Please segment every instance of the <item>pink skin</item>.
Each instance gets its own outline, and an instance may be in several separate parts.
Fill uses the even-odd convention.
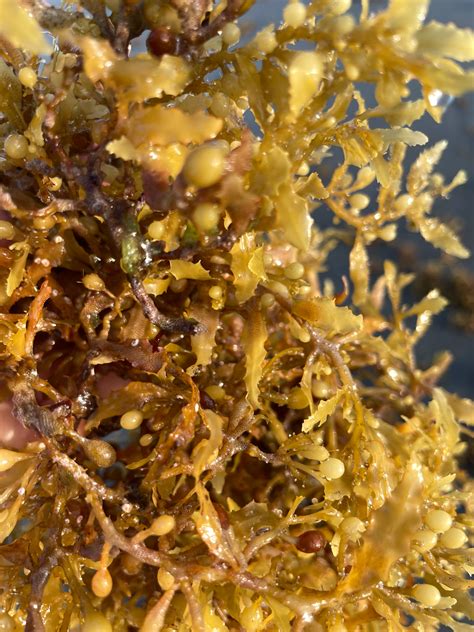
[[[1,209],[0,210],[0,220],[5,221],[9,221],[12,219],[11,218],[10,214],[5,211]],[[7,247],[9,246],[11,242],[10,240],[0,239],[0,247]]]
[[[121,388],[127,385],[130,381],[122,378],[113,372],[109,372],[99,378],[97,384],[97,391],[100,398],[105,398],[109,396],[112,392]]]
[[[39,435],[33,430],[28,429],[15,418],[12,411],[12,402],[8,400],[0,403],[0,447],[10,449],[23,450],[28,443],[39,439]]]
[[[0,402],[0,447],[4,448],[22,450],[29,442],[39,439],[38,435],[35,431],[25,428],[14,416],[12,410],[12,404],[10,400]],[[12,217],[5,211],[0,208],[0,220],[9,221]],[[11,242],[8,240],[0,239],[0,247],[8,247]]]
[[[13,415],[12,404],[10,399],[0,403],[0,448],[18,450],[22,450],[26,447],[28,443],[39,440],[40,436],[36,431],[28,429]],[[113,372],[110,372],[99,378],[97,385],[98,396],[102,399],[107,397],[114,391],[126,385],[129,381],[123,379]],[[82,427],[78,427],[79,434],[81,434]]]

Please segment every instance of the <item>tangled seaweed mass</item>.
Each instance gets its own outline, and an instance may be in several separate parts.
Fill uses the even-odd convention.
[[[0,629],[13,631],[82,632],[363,631],[434,630],[441,624],[470,632],[473,557],[466,545],[472,528],[473,484],[458,463],[474,423],[474,404],[436,385],[451,359],[442,353],[428,369],[418,368],[414,348],[446,301],[435,289],[414,306],[403,303],[403,289],[413,279],[386,260],[383,277],[369,272],[369,252],[375,240],[395,241],[400,221],[454,258],[469,255],[452,229],[431,214],[434,201],[466,181],[462,171],[449,183],[435,170],[446,143],[433,144],[411,125],[426,113],[440,122],[444,94],[459,96],[472,87],[474,74],[464,63],[474,58],[474,35],[451,24],[424,22],[429,0],[391,0],[382,8],[340,0],[289,2],[278,25],[241,37],[239,18],[252,6],[252,0],[84,0],[54,4],[45,0],[0,0],[0,378],[1,384],[0,515]],[[347,250],[350,281],[331,278],[326,259],[339,243]],[[408,147],[424,145],[413,162],[404,158]],[[131,41],[147,39],[147,52],[135,53]],[[335,220],[328,229],[317,218],[324,211]]]

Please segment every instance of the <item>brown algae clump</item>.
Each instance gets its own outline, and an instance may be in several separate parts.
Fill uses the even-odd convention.
[[[447,300],[435,289],[415,305],[407,305],[403,290],[412,279],[387,260],[380,277],[369,264],[373,242],[395,240],[402,219],[429,244],[456,258],[469,256],[455,232],[433,213],[433,204],[467,179],[462,171],[449,183],[435,170],[447,143],[432,144],[412,126],[425,114],[441,122],[443,95],[461,96],[473,86],[474,34],[451,25],[425,20],[428,0],[390,0],[386,3],[319,0],[290,2],[271,24],[251,35],[245,18],[252,0],[85,0],[70,2],[1,0],[0,15],[0,628],[49,632],[206,631],[290,632],[434,629],[441,624],[462,631],[473,614],[470,598],[472,484],[457,464],[474,421],[474,404],[438,386],[450,358],[442,354],[428,369],[417,366],[415,347]],[[348,280],[331,277],[330,255],[341,243],[348,250]],[[334,225],[325,229],[317,213],[333,215]]]

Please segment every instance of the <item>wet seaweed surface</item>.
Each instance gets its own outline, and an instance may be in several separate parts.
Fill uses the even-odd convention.
[[[436,169],[447,143],[433,143],[415,127],[424,114],[441,124],[448,96],[463,96],[473,85],[474,34],[468,30],[426,19],[428,0],[363,1],[352,8],[350,0],[290,2],[269,26],[248,34],[244,25],[252,0],[144,0],[84,0],[74,3],[0,1],[0,629],[16,631],[152,632],[433,630],[441,626],[470,631],[472,484],[463,468],[474,421],[474,403],[438,385],[453,358],[441,352],[428,367],[417,363],[416,347],[448,300],[459,304],[463,328],[473,327],[468,279],[438,264],[425,265],[414,286],[430,290],[413,304],[407,265],[414,256],[399,238],[399,227],[408,228],[449,262],[470,255],[449,221],[441,221],[433,205],[449,208],[450,192],[467,181],[462,170],[449,181]],[[402,265],[372,257],[382,243],[390,245]],[[347,260],[348,277],[335,274],[331,262],[339,251]]]

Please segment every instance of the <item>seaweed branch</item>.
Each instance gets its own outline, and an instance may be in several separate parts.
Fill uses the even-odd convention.
[[[452,356],[443,353],[428,366],[417,365],[416,346],[435,316],[447,306],[438,271],[417,303],[407,289],[418,262],[403,256],[401,270],[391,261],[371,266],[375,241],[402,243],[396,234],[401,220],[451,260],[469,256],[453,225],[436,216],[437,202],[467,180],[462,170],[449,182],[437,170],[446,142],[424,148],[407,164],[408,149],[429,142],[415,124],[425,113],[440,122],[445,108],[438,95],[460,96],[472,89],[473,34],[470,30],[425,20],[427,0],[398,0],[353,11],[351,0],[290,1],[265,29],[241,37],[251,0],[85,0],[59,7],[50,0],[4,0],[0,35],[0,628],[61,632],[72,626],[94,631],[223,630],[400,630],[412,616],[414,627],[459,626],[459,611],[471,612],[468,569],[473,487],[462,467],[474,417],[474,402],[445,391],[442,380]],[[347,279],[334,274],[332,259],[349,251]],[[333,226],[321,223],[321,208],[333,217]],[[146,41],[146,53],[134,45]]]

